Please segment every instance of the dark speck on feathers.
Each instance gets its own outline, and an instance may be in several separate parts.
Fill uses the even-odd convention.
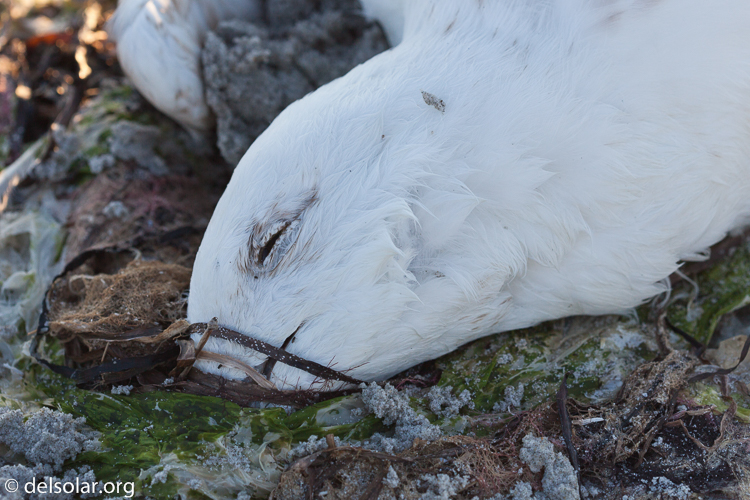
[[[445,102],[434,95],[425,91],[421,91],[423,98],[425,103],[433,107],[439,111],[443,113],[445,112]]]

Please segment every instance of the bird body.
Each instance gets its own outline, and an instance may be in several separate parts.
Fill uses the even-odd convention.
[[[205,100],[201,68],[200,52],[207,32],[223,20],[234,18],[249,20],[260,16],[260,3],[255,0],[120,0],[114,16],[108,23],[107,29],[111,39],[116,42],[119,62],[125,72],[134,82],[141,93],[158,109],[177,121],[195,135],[201,135],[211,128],[214,120]]]
[[[247,150],[216,209],[195,260],[188,314],[193,323],[217,318],[218,323],[364,380],[380,380],[483,336],[570,315],[620,313],[665,290],[664,280],[685,261],[704,258],[707,248],[749,221],[750,210],[750,5],[738,0],[518,0],[390,0],[385,24],[391,39],[404,38],[395,46],[289,106]],[[266,357],[221,339],[210,339],[204,348],[261,368]],[[281,388],[318,386],[310,375],[278,362],[270,379]],[[244,378],[243,372],[200,359],[198,368],[232,378]],[[365,11],[378,13],[369,1]]]

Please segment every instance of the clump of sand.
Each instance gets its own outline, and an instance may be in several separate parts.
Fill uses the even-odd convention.
[[[224,158],[232,165],[236,165],[252,142],[286,106],[322,85],[345,74],[354,67],[388,48],[388,44],[380,26],[363,19],[357,0],[325,0],[318,2],[299,0],[269,1],[266,20],[253,23],[234,20],[221,23],[215,30],[207,35],[202,55],[207,102],[217,117],[217,144]]]
[[[98,434],[86,427],[84,418],[75,418],[68,414],[44,408],[27,416],[22,410],[0,407],[0,441],[12,454],[4,458],[10,464],[0,467],[0,497],[11,499],[23,499],[23,491],[5,491],[6,480],[13,479],[23,486],[34,479],[38,481],[50,477],[53,483],[68,482],[93,483],[96,479],[94,473],[86,466],[77,469],[70,469],[63,472],[63,464],[85,451],[91,451],[99,449]],[[72,499],[73,495],[60,494],[54,497],[61,500]],[[82,498],[94,495],[84,494]]]

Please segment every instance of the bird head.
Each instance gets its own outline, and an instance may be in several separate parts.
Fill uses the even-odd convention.
[[[367,380],[393,372],[392,349],[402,342],[388,339],[405,339],[401,319],[417,299],[413,291],[417,283],[409,267],[418,250],[418,226],[412,207],[415,169],[403,163],[410,151],[393,152],[385,117],[389,112],[388,95],[373,85],[355,85],[350,74],[347,82],[334,82],[288,107],[255,142],[242,159],[215,210],[196,257],[191,285],[188,317],[191,322],[206,322],[216,317],[218,324],[285,349],[299,356]],[[228,356],[262,371],[267,357],[226,340],[211,339],[203,349]],[[323,382],[306,373],[277,362],[270,379],[280,388],[310,387]],[[198,367],[231,378],[244,378],[242,372],[207,360]],[[398,166],[392,161],[394,153],[402,158]]]

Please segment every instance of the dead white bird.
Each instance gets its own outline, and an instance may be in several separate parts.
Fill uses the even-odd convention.
[[[393,0],[364,2],[399,44],[288,107],[246,153],[217,207],[195,261],[187,319],[202,323],[214,317],[223,325],[364,380],[380,380],[479,337],[569,315],[615,313],[631,308],[666,289],[664,280],[684,261],[704,258],[707,248],[750,219],[750,4],[739,0],[516,0]],[[215,337],[204,348],[260,368],[266,357]],[[277,362],[271,378],[280,388],[314,386],[311,375]],[[245,373],[204,359],[199,368],[231,378],[244,378]]]

